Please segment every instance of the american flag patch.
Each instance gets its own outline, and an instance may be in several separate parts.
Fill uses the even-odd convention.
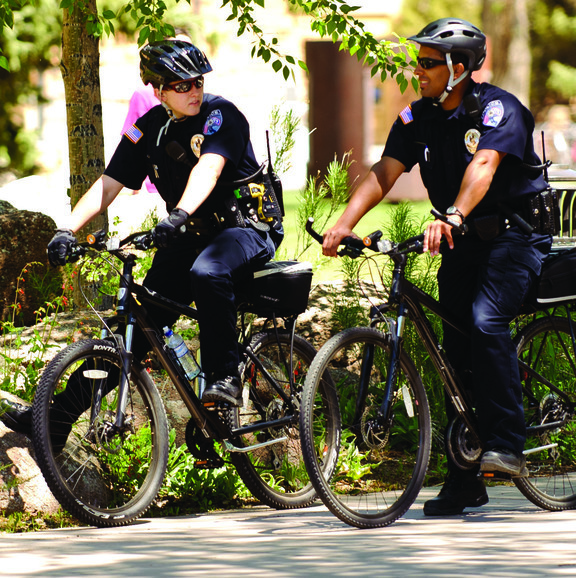
[[[411,110],[411,106],[409,105],[403,109],[400,113],[399,116],[402,121],[405,125],[413,121],[412,111]]]
[[[143,135],[142,131],[136,127],[137,126],[133,124],[124,134],[130,140],[135,144],[141,139]]]

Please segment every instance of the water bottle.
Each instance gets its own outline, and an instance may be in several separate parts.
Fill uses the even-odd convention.
[[[166,345],[171,349],[172,349],[179,363],[185,372],[187,379],[191,382],[199,375],[201,370],[193,355],[187,347],[183,339],[180,335],[176,334],[168,327],[164,327],[164,332]]]

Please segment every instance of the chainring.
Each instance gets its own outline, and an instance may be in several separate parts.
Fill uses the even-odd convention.
[[[462,470],[470,470],[477,466],[482,454],[482,448],[480,442],[471,433],[466,425],[458,415],[450,424],[446,433],[447,451],[452,461]]]

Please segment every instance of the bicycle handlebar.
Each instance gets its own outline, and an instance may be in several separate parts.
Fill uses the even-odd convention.
[[[125,238],[120,240],[116,237],[106,238],[106,234],[104,230],[101,230],[87,235],[87,240],[72,247],[66,261],[71,263],[75,262],[85,255],[89,249],[100,251],[107,251],[111,253],[116,253],[120,251],[125,247],[129,245],[133,245],[135,249],[144,250],[150,249],[153,245],[153,234],[152,230],[133,233]]]
[[[337,253],[340,256],[346,255],[352,258],[356,258],[362,255],[364,249],[368,248],[376,252],[392,256],[393,255],[412,253],[422,253],[424,249],[424,234],[420,234],[397,243],[382,238],[382,232],[378,230],[361,239],[349,236],[342,239],[340,243],[344,248]],[[456,233],[464,234],[469,230],[465,224],[461,224],[432,208],[431,214],[436,218],[441,220],[451,226]],[[313,229],[314,218],[309,218],[305,227],[306,231],[319,243],[323,243],[323,236]]]

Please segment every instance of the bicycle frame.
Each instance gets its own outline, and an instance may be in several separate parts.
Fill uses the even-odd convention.
[[[392,344],[391,368],[388,374],[384,400],[381,409],[383,415],[387,417],[390,407],[390,394],[393,390],[399,362],[402,340],[407,319],[411,320],[444,385],[444,389],[456,411],[473,435],[477,437],[477,424],[470,400],[449,361],[430,322],[427,318],[423,308],[427,309],[460,332],[465,338],[469,335],[454,318],[452,314],[435,299],[405,278],[404,273],[407,261],[407,254],[402,253],[390,256],[395,263],[389,297],[386,303],[373,307],[370,315],[372,328],[386,321],[392,329],[390,333]],[[391,320],[382,315],[393,309],[397,310],[397,320]]]
[[[255,431],[295,423],[297,419],[291,397],[286,394],[246,344],[247,336],[240,344],[241,353],[246,355],[257,367],[269,383],[288,405],[291,415],[276,420],[256,422],[247,426],[230,430],[223,420],[213,416],[201,403],[195,391],[169,353],[161,337],[161,333],[149,318],[142,303],[150,303],[192,319],[197,319],[197,311],[192,307],[171,300],[135,282],[133,278],[133,269],[137,259],[135,255],[118,250],[109,251],[123,262],[115,316],[107,319],[102,338],[113,337],[119,347],[123,361],[122,379],[119,388],[119,409],[114,426],[119,429],[123,427],[128,394],[134,325],[138,325],[143,332],[161,364],[166,371],[190,413],[195,424],[206,438],[224,442],[227,450],[235,452],[246,452],[269,445],[282,442],[286,438],[277,438],[247,447],[239,448],[232,445],[227,439]],[[295,328],[295,317],[285,320],[291,335],[290,360],[282,360],[288,371],[291,392],[294,392],[294,377],[292,369],[292,357]],[[118,322],[125,326],[124,336],[110,333],[109,328]],[[275,316],[272,320],[277,336],[278,328]]]
[[[386,303],[373,307],[371,311],[371,326],[374,327],[386,321],[391,329],[390,333],[393,347],[385,398],[381,406],[382,415],[386,418],[389,413],[390,402],[398,367],[400,351],[406,320],[411,320],[423,344],[443,382],[444,388],[455,410],[473,436],[479,441],[477,422],[470,399],[448,359],[430,322],[426,316],[424,309],[428,310],[461,333],[464,339],[470,335],[446,308],[431,296],[405,278],[404,273],[407,260],[407,253],[389,255],[395,263],[389,298]],[[570,408],[574,405],[566,394],[543,376],[519,359],[519,368],[532,378],[545,386],[561,398]],[[565,422],[552,422],[546,424],[528,427],[527,435],[545,430],[554,430]],[[576,356],[576,336],[568,305],[565,305],[566,316],[569,321],[573,351]],[[384,314],[394,308],[397,312],[396,320],[387,319]],[[530,392],[523,386],[525,396],[530,397]]]

